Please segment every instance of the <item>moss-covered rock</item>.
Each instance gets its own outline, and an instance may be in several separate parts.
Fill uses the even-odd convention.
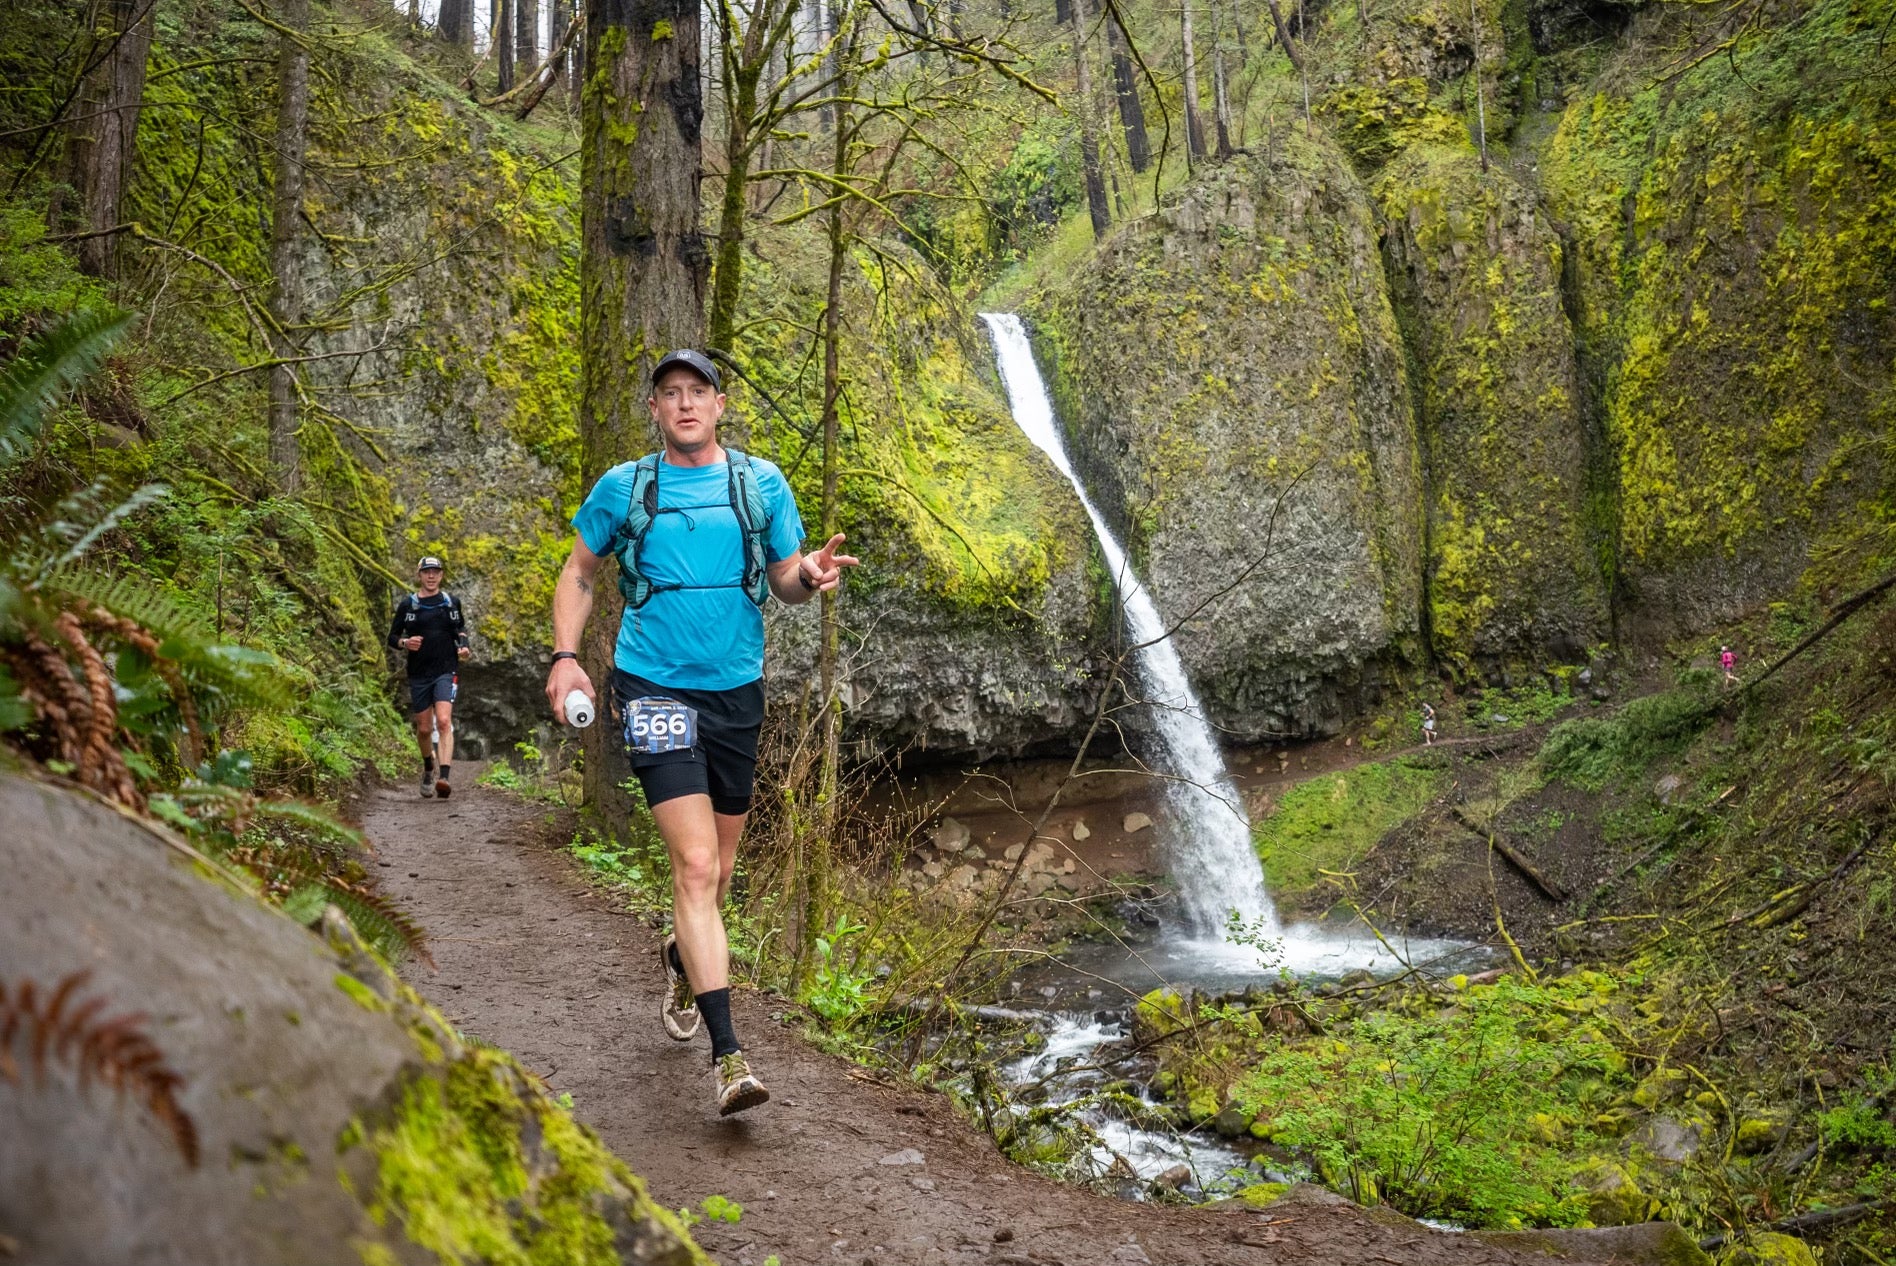
[[[1719,1266],[1817,1266],[1817,1259],[1808,1245],[1794,1237],[1780,1233],[1767,1231],[1754,1233],[1742,1243],[1734,1246],[1718,1257]]]
[[[1035,303],[1039,348],[1056,378],[1057,402],[1095,499],[1126,536],[1161,613],[1171,619],[1192,616],[1177,635],[1181,653],[1214,721],[1241,734],[1326,732],[1378,691],[1391,661],[1419,653],[1420,485],[1414,424],[1398,332],[1392,319],[1368,195],[1342,155],[1325,140],[1283,136],[1275,160],[1250,156],[1213,168],[1170,198],[1155,215],[1126,225],[1095,256]]]
[[[639,1180],[505,1052],[465,1042],[372,954],[333,909],[323,924],[328,945],[231,884],[161,832],[65,791],[0,773],[0,815],[12,832],[0,858],[0,954],[10,987],[29,979],[48,989],[82,968],[91,970],[75,997],[99,999],[107,1016],[137,1012],[162,1064],[180,1077],[174,1103],[193,1128],[198,1164],[180,1154],[179,1132],[137,1098],[86,1090],[63,1057],[52,1060],[43,1081],[0,1097],[0,1218],[25,1261],[156,1260],[243,1264],[294,1262],[540,1266],[619,1262],[698,1266],[706,1261],[674,1216],[651,1200]]]
[[[1382,171],[1375,184],[1398,313],[1411,349],[1419,397],[1427,517],[1426,604],[1433,647],[1439,658],[1459,665],[1577,657],[1608,628],[1605,590],[1588,531],[1588,461],[1570,329],[1560,294],[1561,247],[1535,196],[1498,166],[1484,172],[1471,147],[1416,145]]]

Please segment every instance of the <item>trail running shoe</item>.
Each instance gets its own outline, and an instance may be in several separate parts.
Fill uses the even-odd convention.
[[[431,798],[435,796],[435,775],[434,770],[432,766],[424,769],[420,782],[419,790],[422,798]]]
[[[434,782],[434,792],[436,796],[445,799],[451,795],[452,788],[448,777],[443,775]]]
[[[718,1109],[721,1116],[728,1116],[766,1103],[770,1097],[769,1092],[751,1070],[743,1054],[739,1051],[725,1055],[716,1061]]]
[[[673,966],[672,956],[676,941],[675,935],[666,937],[661,946],[661,964],[667,979],[668,987],[661,1004],[661,1017],[667,1034],[676,1041],[690,1041],[699,1030],[701,1019],[694,996],[684,973]]]

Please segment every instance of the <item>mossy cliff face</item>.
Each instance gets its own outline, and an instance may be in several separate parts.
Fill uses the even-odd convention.
[[[1588,465],[1571,333],[1560,295],[1561,247],[1534,194],[1497,166],[1486,172],[1468,146],[1413,145],[1379,174],[1375,184],[1396,308],[1411,351],[1420,409],[1427,521],[1426,602],[1433,650],[1449,664],[1490,666],[1513,659],[1577,658],[1608,629],[1606,594],[1587,529]]]
[[[318,336],[314,352],[385,343],[387,349],[362,359],[315,363],[310,375],[319,385],[340,386],[343,377],[380,382],[370,399],[354,407],[382,446],[395,516],[390,568],[404,578],[422,553],[439,553],[448,561],[446,586],[467,603],[474,654],[457,718],[468,756],[520,736],[541,717],[552,586],[571,536],[567,523],[580,495],[576,403],[578,383],[577,174],[573,161],[559,161],[565,138],[433,92],[431,83],[414,73],[390,75],[385,85],[389,153],[411,159],[339,187],[342,195],[311,207],[314,223],[340,240],[371,237],[414,265],[378,295],[354,305],[362,330],[331,340]],[[313,240],[306,245],[309,290],[319,303],[338,302],[351,278],[332,261],[332,247]]]
[[[27,979],[48,990],[82,967],[92,972],[76,997],[102,1000],[101,1017],[144,1012],[143,1030],[181,1081],[177,1104],[194,1124],[200,1164],[188,1167],[173,1137],[136,1096],[80,1087],[64,1060],[50,1060],[46,1076],[0,1093],[0,1220],[23,1263],[126,1260],[267,1266],[271,1263],[490,1263],[494,1266],[701,1266],[707,1259],[632,1173],[504,1052],[467,1043],[367,950],[334,910],[322,926],[326,942],[212,874],[159,831],[63,790],[0,773],[0,816],[13,832],[0,857],[0,954],[10,986]]]
[[[1617,481],[1617,583],[1635,629],[1662,634],[1704,627],[1779,596],[1814,563],[1854,553],[1854,543],[1886,523],[1891,483],[1892,351],[1896,346],[1896,111],[1874,68],[1890,5],[1827,0],[1784,29],[1764,31],[1669,82],[1630,64],[1605,80],[1653,87],[1583,93],[1569,106],[1540,163],[1552,211],[1572,233],[1578,332],[1605,380],[1602,411]]]
[[[1104,609],[1093,573],[1090,529],[1072,488],[1014,424],[993,364],[991,343],[968,313],[933,287],[917,260],[894,257],[886,249],[852,255],[846,263],[846,327],[836,523],[863,565],[849,576],[840,608],[845,732],[862,752],[899,747],[941,756],[1013,755],[1067,746],[1086,725],[1093,691],[1089,671]],[[780,401],[794,399],[795,347],[772,347],[771,316],[788,316],[781,333],[794,339],[822,299],[821,254],[781,234],[767,241],[748,275],[760,333],[748,370]],[[805,440],[802,427],[759,407],[755,394],[734,383],[758,450],[780,463],[794,487],[811,545],[822,543],[821,449]],[[788,610],[773,602],[767,618],[767,691],[780,714],[795,715],[815,678],[820,625],[816,604]]]
[[[1179,631],[1180,652],[1215,722],[1243,735],[1328,732],[1377,691],[1388,662],[1418,655],[1421,483],[1410,395],[1368,195],[1337,149],[1295,134],[1283,138],[1274,161],[1239,157],[1188,186],[1152,216],[1130,224],[1036,308],[1039,344],[1080,464],[1105,513],[1125,532],[1142,576],[1168,620],[1204,608]]]

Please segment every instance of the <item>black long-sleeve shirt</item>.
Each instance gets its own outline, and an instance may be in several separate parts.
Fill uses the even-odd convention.
[[[462,605],[443,591],[429,597],[405,595],[396,606],[387,640],[389,648],[400,650],[402,639],[418,635],[423,638],[420,650],[407,652],[406,672],[411,680],[432,678],[456,671],[459,663],[458,650],[469,645]]]

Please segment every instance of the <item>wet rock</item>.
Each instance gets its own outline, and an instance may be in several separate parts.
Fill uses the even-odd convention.
[[[1021,844],[1016,844],[1007,847],[1003,854],[1005,860],[1011,862],[1019,859],[1025,849],[1025,845]]]
[[[1063,873],[1053,877],[1058,887],[1069,892],[1077,892],[1081,886],[1079,876],[1068,873]]]
[[[1251,1121],[1250,1114],[1234,1103],[1227,1106],[1219,1112],[1213,1121],[1213,1128],[1222,1137],[1235,1139],[1246,1136],[1249,1132]]]
[[[1073,825],[1071,834],[1074,841],[1083,841],[1091,837],[1092,832],[1084,819],[1076,821]]]
[[[1153,1190],[1175,1191],[1191,1180],[1191,1171],[1188,1165],[1180,1163],[1167,1168],[1152,1179],[1150,1185]]]
[[[941,878],[945,871],[944,865],[939,861],[930,861],[921,868],[921,874],[932,880]]]
[[[975,867],[968,865],[961,865],[956,867],[946,875],[945,881],[952,889],[970,890],[976,885],[979,875]]]
[[[971,842],[971,830],[952,816],[943,818],[933,833],[932,841],[938,850],[950,853],[959,852]]]
[[[1669,774],[1657,780],[1654,790],[1662,804],[1670,805],[1674,802],[1683,786],[1683,780],[1678,774]]]
[[[962,854],[963,858],[970,862],[982,862],[987,860],[987,854],[979,845],[969,844]]]
[[[1125,833],[1134,834],[1151,827],[1153,822],[1150,816],[1142,812],[1133,812],[1124,818],[1122,826]]]

